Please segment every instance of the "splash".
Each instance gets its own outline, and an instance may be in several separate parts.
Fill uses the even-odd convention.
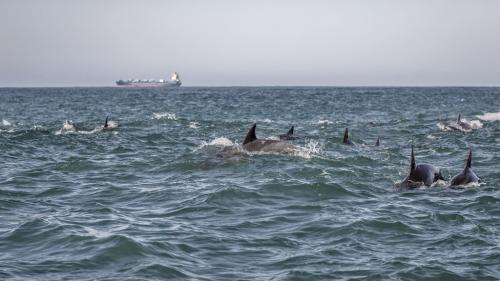
[[[304,147],[299,146],[293,154],[294,156],[298,156],[306,159],[310,159],[314,157],[319,156],[321,152],[321,146],[319,142],[313,140],[309,140],[305,145]]]
[[[2,119],[2,125],[7,127],[8,126],[12,126],[12,125],[8,120],[4,119]]]
[[[479,129],[483,127],[483,124],[479,121],[481,120],[473,120],[469,122],[469,124],[472,128],[473,129]]]
[[[153,119],[159,120],[163,119],[172,120],[177,120],[177,117],[175,113],[163,112],[159,113],[153,113]]]
[[[220,138],[216,138],[208,142],[204,141],[195,149],[195,151],[201,149],[205,147],[210,146],[226,147],[235,146],[235,143],[228,139],[224,137],[218,137]]]
[[[114,129],[118,127],[120,125],[115,121],[108,120],[110,121],[108,121],[108,125],[107,129]],[[103,126],[100,127],[103,128]]]
[[[459,123],[455,121],[451,121],[448,123],[444,123],[440,122],[435,125],[440,129],[444,131],[453,131],[470,132],[473,130],[479,129],[483,127],[483,125],[480,120],[474,120],[468,121],[467,119],[463,118],[462,118],[460,122],[461,123]]]
[[[266,118],[262,120],[259,120],[259,122],[266,123],[273,123],[274,121],[268,118]]]
[[[497,112],[493,113],[486,113],[482,115],[477,115],[478,118],[484,121],[500,121],[500,112]]]
[[[464,185],[450,186],[450,188],[457,189],[458,189],[475,188],[485,184],[484,182],[479,183],[475,182],[470,182],[472,183],[468,183]]]
[[[335,122],[325,119],[320,119],[317,123],[320,125],[327,125],[332,124]]]
[[[195,122],[190,122],[188,126],[189,128],[198,129],[199,127],[199,123]]]

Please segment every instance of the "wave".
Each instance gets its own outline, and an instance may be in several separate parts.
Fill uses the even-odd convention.
[[[500,112],[497,112],[493,113],[485,113],[481,115],[477,115],[478,118],[484,121],[500,121]]]

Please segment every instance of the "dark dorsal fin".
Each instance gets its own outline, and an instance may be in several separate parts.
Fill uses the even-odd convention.
[[[378,137],[376,141],[375,147],[376,146],[380,146],[380,138]]]
[[[291,136],[293,135],[294,131],[294,126],[292,126],[289,130],[286,135]]]
[[[414,151],[414,147],[412,143],[411,156],[411,161],[410,168],[410,172],[414,170],[415,170],[416,166],[415,156]]]
[[[349,137],[348,128],[346,128],[344,133],[343,142],[344,143],[348,143],[349,139]]]
[[[457,119],[457,123],[460,123],[461,121],[461,114],[459,114]]]
[[[105,128],[109,127],[108,126],[108,117],[110,116],[107,116],[105,120],[104,127]]]
[[[468,169],[466,168],[471,168],[472,154],[472,148],[471,150],[470,148],[468,157],[467,159],[465,168]]]
[[[256,124],[255,122],[248,132],[243,142],[243,146],[244,145],[257,139],[255,131],[256,129]]]

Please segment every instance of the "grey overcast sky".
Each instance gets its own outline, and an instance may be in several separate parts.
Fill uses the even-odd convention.
[[[166,78],[174,71],[179,71],[185,86],[278,85],[351,85],[355,86],[384,85],[413,85],[420,86],[445,85],[487,86],[500,85],[500,0],[313,0],[308,1],[248,0],[198,0],[157,1],[153,0],[0,0],[0,86],[111,86],[116,79],[137,78]]]

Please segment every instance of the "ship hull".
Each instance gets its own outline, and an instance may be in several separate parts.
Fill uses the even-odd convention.
[[[122,87],[126,87],[145,88],[150,88],[169,87],[180,87],[181,85],[181,83],[166,83],[156,82],[158,83],[152,82],[145,83],[141,82],[136,82],[130,83],[117,81],[116,84],[117,86]]]

